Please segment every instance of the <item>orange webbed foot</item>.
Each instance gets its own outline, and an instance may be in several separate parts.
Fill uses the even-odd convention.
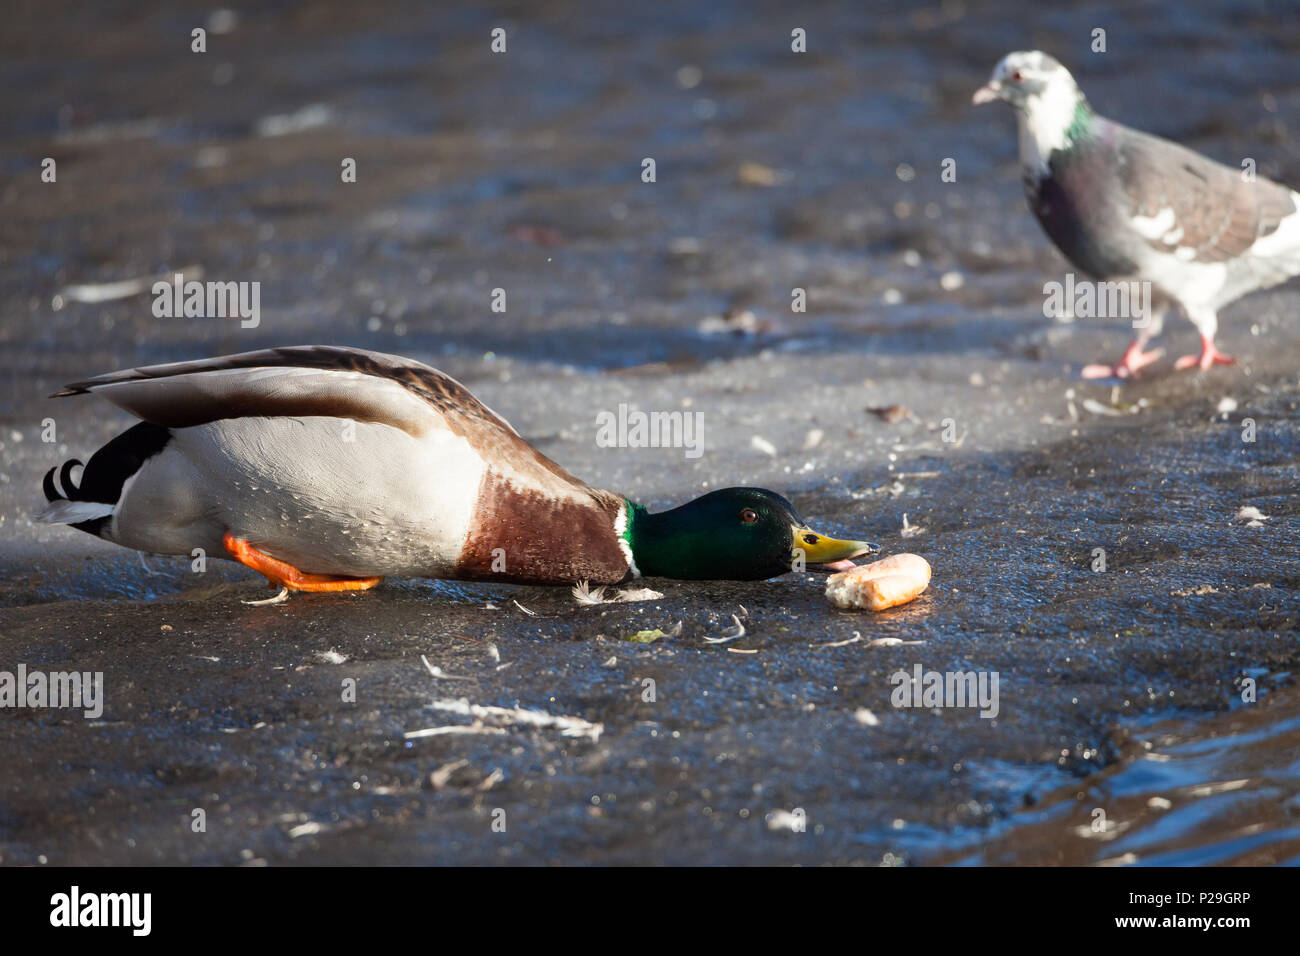
[[[227,531],[223,537],[223,544],[233,558],[248,567],[264,575],[273,586],[295,591],[316,592],[330,592],[367,590],[379,584],[383,579],[379,577],[362,578],[314,574],[303,572],[289,564],[262,553],[247,542],[237,538]]]

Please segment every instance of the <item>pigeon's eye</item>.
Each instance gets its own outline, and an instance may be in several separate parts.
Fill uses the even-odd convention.
[[[758,519],[758,514],[752,509],[746,508],[741,511],[740,516],[742,522],[748,524],[755,523]]]
[[[1011,74],[1010,78],[1012,82],[1018,83],[1022,81],[1024,77],[1022,71],[1016,70]]]

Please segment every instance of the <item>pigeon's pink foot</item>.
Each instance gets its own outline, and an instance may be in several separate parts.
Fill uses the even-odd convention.
[[[1092,364],[1084,367],[1081,374],[1084,379],[1109,378],[1125,378],[1134,377],[1140,369],[1151,364],[1163,356],[1163,350],[1143,351],[1139,342],[1134,341],[1128,348],[1119,362],[1114,365]]]
[[[1210,338],[1202,336],[1202,351],[1199,356],[1189,355],[1179,358],[1175,364],[1176,369],[1182,370],[1197,367],[1202,371],[1210,369],[1215,364],[1231,365],[1236,363],[1235,359],[1220,352]]]

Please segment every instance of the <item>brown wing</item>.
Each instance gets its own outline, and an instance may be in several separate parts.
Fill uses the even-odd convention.
[[[259,415],[333,415],[389,423],[409,431],[430,411],[409,401],[416,398],[437,412],[470,418],[515,433],[508,423],[477,400],[463,385],[436,369],[399,356],[338,346],[288,346],[206,359],[156,365],[109,373],[68,385],[53,397],[96,392],[145,420],[168,427],[185,427],[221,419]]]
[[[1207,263],[1223,262],[1245,254],[1257,240],[1274,232],[1283,218],[1296,210],[1289,190],[1266,179],[1243,180],[1243,170],[1222,165],[1177,144],[1116,124],[1119,131],[1117,145],[1120,178],[1130,204],[1129,216],[1158,217],[1166,208],[1174,213],[1174,222],[1168,229],[1178,237],[1176,242],[1167,242],[1161,237],[1146,239],[1151,247],[1170,254],[1177,248],[1196,250],[1188,261]]]
[[[219,420],[258,416],[330,416],[391,425],[417,436],[442,428],[466,439],[502,479],[552,498],[584,498],[594,494],[614,498],[585,484],[528,444],[505,420],[480,402],[464,385],[436,369],[407,358],[365,350],[333,346],[289,346],[220,357],[137,368],[107,374],[69,385],[54,396],[95,393],[146,421],[166,427],[189,427]]]

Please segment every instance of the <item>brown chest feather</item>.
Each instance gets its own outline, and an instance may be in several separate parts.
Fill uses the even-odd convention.
[[[485,477],[457,573],[462,579],[539,584],[571,584],[581,581],[604,584],[618,583],[628,577],[629,565],[613,528],[622,499],[595,488],[579,499],[557,500],[519,488],[490,471]]]

